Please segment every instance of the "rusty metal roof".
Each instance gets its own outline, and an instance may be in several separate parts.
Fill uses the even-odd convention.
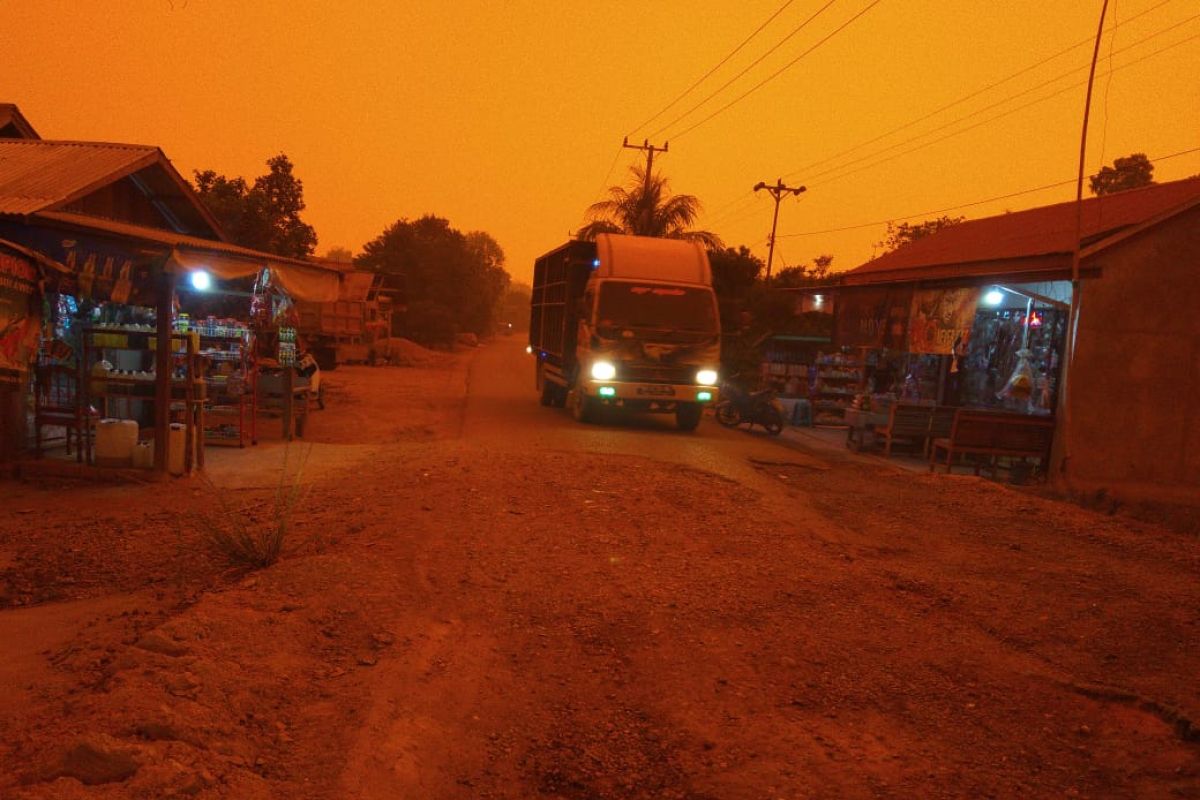
[[[30,214],[66,203],[166,157],[155,146],[14,139],[0,139],[0,214]]]
[[[11,103],[0,103],[0,138],[39,139],[41,138],[16,105]]]
[[[959,223],[886,254],[845,273],[846,285],[1018,273],[1051,272],[1069,267],[1074,244],[1076,209],[1073,201]],[[1200,178],[1190,178],[1083,200],[1082,243],[1088,247],[1173,211],[1182,210],[1200,201]]]

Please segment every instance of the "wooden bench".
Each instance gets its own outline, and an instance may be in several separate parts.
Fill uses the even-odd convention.
[[[920,444],[924,450],[929,435],[934,408],[930,406],[922,406],[896,403],[891,406],[887,425],[875,431],[875,436],[884,441],[884,457],[890,457],[892,446],[897,441],[914,444]]]
[[[1036,458],[1044,465],[1048,458],[1055,425],[1053,418],[1030,416],[1012,413],[959,409],[954,417],[949,436],[933,438],[930,454],[930,472],[935,469],[939,451],[945,451],[947,472],[951,472],[954,456],[967,454],[1014,458]],[[980,474],[979,462],[975,466],[975,474]]]

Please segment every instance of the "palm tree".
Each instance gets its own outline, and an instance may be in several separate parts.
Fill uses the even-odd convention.
[[[587,222],[577,233],[578,238],[591,241],[599,233],[615,233],[654,237],[683,239],[699,242],[709,249],[720,249],[723,245],[719,236],[711,232],[689,229],[700,214],[701,203],[694,195],[671,195],[668,191],[668,180],[660,174],[654,174],[647,179],[646,170],[638,164],[630,168],[631,178],[627,187],[615,186],[609,188],[609,198],[590,205],[585,215]]]

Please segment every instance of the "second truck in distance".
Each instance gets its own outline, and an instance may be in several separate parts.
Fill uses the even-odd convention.
[[[639,411],[674,413],[679,429],[694,430],[706,405],[716,401],[720,350],[720,322],[707,254],[700,244],[681,240],[602,234],[593,241],[572,241],[536,259],[531,305],[530,351],[536,358],[536,385],[544,405],[569,406],[577,421],[590,421],[603,406]]]

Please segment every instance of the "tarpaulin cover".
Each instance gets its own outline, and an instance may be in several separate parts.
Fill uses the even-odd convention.
[[[182,274],[203,271],[218,279],[229,280],[258,275],[266,265],[265,260],[222,255],[210,252],[196,251],[178,247],[173,249],[166,265],[167,272]]]
[[[38,270],[33,260],[8,251],[0,246],[0,382],[18,381],[21,374],[27,371],[37,350],[40,328],[40,299]]]
[[[957,345],[966,345],[973,325],[981,289],[976,287],[951,289],[923,289],[914,292],[909,317],[909,352],[928,354],[953,354]]]
[[[835,343],[839,346],[881,348],[900,350],[905,349],[909,309],[913,290],[908,286],[889,287],[844,289],[839,293],[837,301]]]
[[[340,285],[338,273],[322,269],[277,262],[269,262],[272,283],[280,287],[295,300],[315,302],[333,302],[338,300]]]
[[[219,279],[227,280],[257,275],[264,267],[269,269],[271,282],[280,288],[295,300],[318,302],[331,302],[339,299],[339,273],[318,267],[309,267],[265,258],[241,257],[182,247],[175,247],[167,264],[168,271],[180,274],[202,270]]]

